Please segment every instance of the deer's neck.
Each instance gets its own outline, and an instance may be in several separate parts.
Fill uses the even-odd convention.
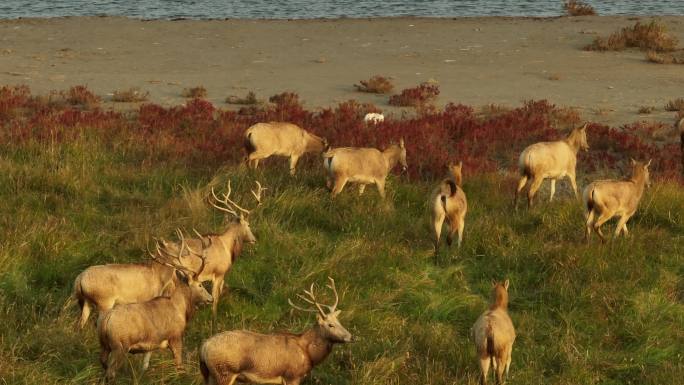
[[[459,174],[453,174],[452,172],[451,177],[454,182],[455,182],[458,187],[462,187],[462,176]]]
[[[635,185],[637,198],[640,200],[645,190],[646,184],[646,179],[644,174],[640,172],[632,176],[633,177],[629,180]]]
[[[392,146],[382,152],[383,156],[384,157],[386,161],[388,166],[388,170],[392,170],[397,164],[398,162],[400,157],[401,149],[395,146]]]
[[[496,292],[494,300],[490,307],[490,310],[495,310],[500,309],[506,311],[507,311],[508,307],[508,297],[507,293],[504,293]]]
[[[564,140],[576,155],[579,152],[580,146],[580,135],[575,131],[574,131],[570,133],[570,135]]]
[[[152,262],[151,267],[155,273],[159,280],[160,291],[157,295],[162,295],[163,293],[170,284],[174,277],[175,269],[157,262]]]
[[[242,237],[239,236],[238,225],[231,225],[227,231],[216,238],[223,252],[230,254],[231,258],[231,262],[234,262],[235,260],[240,254],[242,250],[243,242]]]
[[[300,339],[300,343],[306,352],[311,362],[312,366],[316,366],[328,356],[332,350],[333,345],[330,341],[323,337],[323,332],[318,324],[316,325],[301,335]]]
[[[175,291],[171,297],[171,301],[179,314],[183,315],[186,322],[187,322],[193,317],[195,308],[192,303],[192,294],[191,289],[187,284],[177,283]]]

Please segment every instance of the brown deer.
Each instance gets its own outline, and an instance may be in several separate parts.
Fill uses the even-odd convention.
[[[475,345],[481,371],[480,384],[487,384],[487,376],[491,364],[496,376],[496,384],[504,384],[504,377],[508,377],[511,360],[512,349],[516,336],[513,324],[508,314],[508,295],[509,279],[502,283],[493,282],[492,299],[491,307],[479,317],[471,329],[471,338]]]
[[[298,295],[302,299],[315,307],[315,309],[305,309],[298,307],[289,301],[290,305],[299,310],[317,313],[318,324],[301,334],[279,333],[266,335],[243,330],[239,331],[228,331],[212,336],[203,343],[200,349],[200,369],[203,376],[205,385],[234,385],[235,382],[298,385],[311,370],[328,356],[335,344],[352,342],[352,334],[341,325],[338,319],[340,312],[337,308],[339,299],[333,278],[329,278],[330,282],[328,286],[335,294],[335,302],[332,306],[322,305],[327,307],[328,311],[324,311],[322,306],[315,298],[313,283],[308,291],[303,291],[307,296]]]
[[[626,236],[628,232],[626,223],[633,216],[637,209],[646,187],[650,184],[649,168],[651,160],[647,163],[638,162],[631,158],[632,174],[630,179],[620,181],[614,180],[604,180],[596,181],[588,185],[583,192],[583,197],[586,209],[586,241],[590,240],[592,228],[597,232],[602,242],[606,241],[600,227],[607,221],[616,216],[620,217],[614,233],[615,238],[619,236],[621,232]]]
[[[98,335],[101,347],[100,361],[104,369],[107,382],[112,382],[124,356],[128,353],[145,353],[142,371],[147,369],[152,351],[167,348],[172,352],[177,370],[182,368],[182,343],[184,331],[198,304],[212,302],[212,298],[197,278],[201,274],[204,264],[195,273],[181,265],[180,256],[186,246],[182,239],[183,244],[175,262],[165,255],[162,248],[157,246],[157,256],[151,255],[155,260],[174,269],[174,289],[170,296],[160,296],[148,301],[114,306],[111,310],[100,314],[97,324]]]
[[[289,157],[289,166],[291,175],[294,175],[297,162],[302,155],[308,152],[323,152],[327,145],[326,139],[317,136],[306,131],[295,124],[282,122],[272,122],[268,123],[258,123],[248,128],[244,134],[244,146],[248,155],[247,162],[251,168],[256,169],[260,159],[264,159],[274,155]]]
[[[228,214],[229,224],[224,232],[217,234],[208,234],[202,235],[196,232],[198,238],[188,239],[188,245],[196,249],[202,248],[206,264],[198,278],[201,282],[212,281],[212,296],[214,300],[212,307],[212,314],[215,320],[217,314],[218,302],[223,291],[225,275],[229,272],[236,258],[240,256],[244,242],[253,244],[257,241],[251,230],[248,218],[251,211],[240,206],[230,198],[232,188],[229,180],[228,191],[219,198],[212,186],[211,193],[211,203],[213,207]],[[189,253],[182,256],[183,265],[195,270],[202,262],[200,256],[195,253]],[[251,192],[257,202],[257,206],[261,204],[262,194],[265,189],[256,181],[257,190]],[[172,254],[178,252],[179,245],[174,243],[164,243],[165,251]]]
[[[456,165],[448,165],[450,175],[440,183],[438,187],[434,189],[430,197],[430,204],[432,208],[432,222],[434,233],[435,250],[439,249],[439,242],[443,224],[446,219],[450,229],[447,238],[447,245],[451,245],[454,234],[458,233],[458,247],[461,246],[467,210],[467,202],[465,194],[462,188],[462,162]]]
[[[581,148],[586,151],[590,148],[587,143],[586,131],[587,123],[581,127],[573,129],[566,139],[560,141],[535,143],[527,147],[521,154],[519,158],[519,167],[521,175],[515,195],[514,205],[517,210],[518,196],[528,183],[528,179],[530,183],[528,191],[528,208],[531,207],[534,196],[544,180],[551,179],[551,189],[549,201],[554,199],[556,180],[567,177],[575,194],[576,199],[579,199],[576,182],[576,170],[577,154]]]
[[[329,175],[326,183],[328,188],[332,190],[332,197],[337,196],[348,182],[359,183],[359,195],[363,194],[366,184],[375,184],[381,197],[385,198],[385,190],[386,176],[400,162],[403,171],[407,171],[406,150],[403,138],[398,145],[392,145],[382,152],[374,148],[366,148],[344,147],[331,149],[323,153],[324,165]]]
[[[80,329],[85,325],[94,307],[99,313],[111,309],[114,305],[143,302],[161,295],[166,291],[172,288],[175,267],[154,260],[148,263],[126,264],[111,264],[91,266],[76,277],[74,284],[73,296],[77,301],[81,309],[81,316],[79,322]]]

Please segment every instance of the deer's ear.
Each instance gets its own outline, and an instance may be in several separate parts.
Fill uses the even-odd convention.
[[[463,163],[462,161],[459,161],[458,166],[459,169],[462,169]]]
[[[496,287],[497,283],[496,280],[493,280],[491,281],[492,287]]]
[[[632,166],[636,165],[637,161],[632,158],[630,158],[630,161]]]
[[[405,148],[405,143],[403,138],[401,138],[400,141],[400,148],[403,148],[401,149]]]
[[[652,159],[649,159],[648,163],[645,165],[645,168],[647,168],[651,165],[652,161]]]
[[[508,290],[509,286],[509,279],[507,279],[504,281],[504,285],[503,285],[506,290]]]
[[[588,123],[586,123],[582,126],[581,126],[580,130],[583,131],[585,131],[588,125]]]
[[[317,313],[317,320],[319,324],[323,324],[325,323],[325,319],[320,315],[322,314]]]

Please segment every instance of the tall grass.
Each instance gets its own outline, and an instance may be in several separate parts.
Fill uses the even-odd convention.
[[[234,196],[246,198],[255,178],[269,188],[263,205],[250,220],[258,242],[246,248],[227,278],[228,289],[219,306],[218,331],[241,328],[258,331],[303,330],[314,322],[310,315],[291,310],[286,301],[313,281],[323,283],[329,274],[336,279],[341,296],[341,321],[360,341],[339,348],[313,372],[306,384],[476,384],[478,372],[468,329],[487,305],[491,279],[511,278],[510,312],[518,332],[509,384],[675,384],[684,374],[683,355],[684,290],[683,273],[684,195],[679,184],[663,181],[648,190],[637,215],[629,222],[631,236],[604,244],[584,244],[582,209],[566,187],[560,189],[560,199],[511,216],[514,177],[506,172],[466,172],[464,186],[470,205],[463,247],[433,251],[428,229],[427,197],[433,182],[391,175],[385,204],[372,189],[360,198],[351,189],[331,201],[318,161],[305,165],[298,176],[290,177],[281,163],[273,162],[255,173],[231,161],[219,168],[214,162],[189,162],[170,153],[154,154],[159,149],[142,141],[112,142],[92,127],[66,141],[35,140],[4,141],[0,155],[0,379],[9,384],[88,384],[100,381],[99,349],[92,323],[83,331],[76,330],[77,308],[68,301],[74,277],[89,264],[140,261],[152,236],[170,237],[176,227],[195,228],[203,232],[221,230],[225,219],[203,203],[206,185],[233,181]],[[134,357],[121,369],[119,383],[160,384],[200,384],[196,349],[211,333],[210,310],[202,309],[190,325],[185,338],[185,371],[176,373],[169,352],[155,353],[149,372],[139,375],[140,357]],[[580,161],[580,186],[588,181],[586,162]]]

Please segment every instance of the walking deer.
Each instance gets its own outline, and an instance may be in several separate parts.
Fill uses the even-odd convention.
[[[447,236],[447,244],[451,246],[454,234],[458,233],[458,247],[461,246],[467,210],[467,202],[465,194],[462,188],[462,162],[456,165],[448,165],[450,175],[442,181],[438,187],[434,189],[430,197],[430,204],[432,208],[432,223],[434,234],[435,249],[439,249],[439,242],[443,224],[445,220],[449,226],[449,232]]]
[[[174,288],[170,296],[160,296],[148,301],[114,306],[111,310],[100,314],[97,324],[98,335],[101,347],[100,361],[105,371],[105,377],[108,382],[112,382],[124,356],[128,353],[145,353],[143,361],[143,371],[147,369],[152,351],[167,348],[172,352],[177,370],[182,368],[182,347],[184,331],[198,304],[212,302],[212,297],[197,279],[205,265],[203,259],[199,270],[192,272],[181,264],[180,257],[186,247],[183,239],[182,246],[174,262],[157,244],[157,256],[151,254],[153,259],[175,270],[174,279]]]
[[[307,152],[323,152],[327,145],[326,139],[317,136],[306,131],[295,124],[282,122],[272,122],[268,123],[258,123],[248,128],[244,134],[244,146],[248,155],[247,160],[250,167],[256,170],[260,159],[264,159],[274,155],[289,157],[289,166],[291,175],[295,174],[296,165],[300,157]]]
[[[317,313],[317,324],[301,334],[279,333],[266,335],[249,331],[228,331],[212,336],[203,343],[200,349],[200,369],[203,376],[205,385],[232,385],[236,382],[298,385],[311,370],[328,356],[335,344],[352,342],[352,334],[341,325],[338,319],[340,312],[337,308],[339,300],[334,280],[329,278],[330,282],[328,286],[336,296],[333,306],[322,305],[316,300],[313,283],[308,291],[304,291],[306,296],[298,295],[302,299],[316,308],[300,308],[289,301],[290,305],[299,310]],[[322,306],[328,307],[328,312],[324,311]]]
[[[522,152],[519,158],[519,167],[521,175],[515,195],[514,204],[517,210],[518,196],[528,183],[530,184],[527,194],[528,200],[528,208],[531,207],[534,196],[544,180],[551,179],[551,189],[549,201],[554,199],[556,180],[566,177],[568,178],[576,198],[579,199],[576,182],[576,170],[577,154],[580,149],[587,151],[589,147],[587,142],[586,131],[587,123],[581,127],[573,129],[566,139],[552,142],[541,142],[530,145]]]
[[[99,312],[104,312],[119,304],[143,302],[164,294],[168,290],[172,288],[175,267],[162,263],[157,260],[153,260],[148,263],[126,264],[111,264],[91,266],[76,277],[74,284],[73,297],[77,300],[81,310],[81,316],[79,322],[80,329],[84,327],[94,307]]]
[[[588,185],[583,192],[583,197],[586,209],[586,241],[590,240],[592,228],[597,232],[602,242],[606,241],[600,227],[607,221],[616,216],[620,217],[613,236],[618,237],[621,232],[626,236],[628,232],[626,223],[633,216],[637,209],[646,187],[650,184],[649,168],[651,160],[646,163],[638,162],[631,158],[632,174],[630,179],[620,181],[616,180],[604,180],[596,181]]]
[[[374,148],[366,148],[344,147],[331,149],[323,153],[324,166],[329,174],[326,184],[332,191],[333,198],[339,194],[348,182],[359,183],[359,195],[363,194],[366,184],[375,184],[381,197],[385,198],[385,190],[386,176],[400,162],[403,171],[407,171],[406,150],[403,138],[398,145],[392,145],[382,152]]]
[[[241,254],[244,243],[254,244],[257,240],[251,230],[248,218],[251,211],[244,208],[235,203],[230,197],[232,191],[230,181],[228,185],[228,191],[219,198],[212,186],[211,193],[211,205],[215,208],[228,214],[229,224],[224,232],[217,234],[207,234],[203,235],[196,233],[198,237],[189,239],[187,244],[196,249],[200,247],[203,251],[203,256],[206,260],[206,264],[198,278],[201,282],[212,281],[212,296],[214,300],[212,307],[212,314],[215,320],[217,314],[218,302],[223,291],[225,276],[230,270],[237,257]],[[202,262],[201,256],[194,253],[183,254],[183,265],[195,270]],[[265,189],[256,181],[257,189],[250,192],[257,202],[257,206],[261,204],[262,194]],[[173,243],[163,243],[167,253],[176,253],[180,245]]]
[[[487,384],[487,376],[491,365],[495,373],[497,384],[503,384],[504,377],[508,377],[510,367],[513,343],[516,337],[514,326],[508,314],[508,295],[509,279],[501,283],[493,282],[492,301],[489,309],[478,318],[471,330],[471,338],[475,345],[481,371],[480,384]]]

